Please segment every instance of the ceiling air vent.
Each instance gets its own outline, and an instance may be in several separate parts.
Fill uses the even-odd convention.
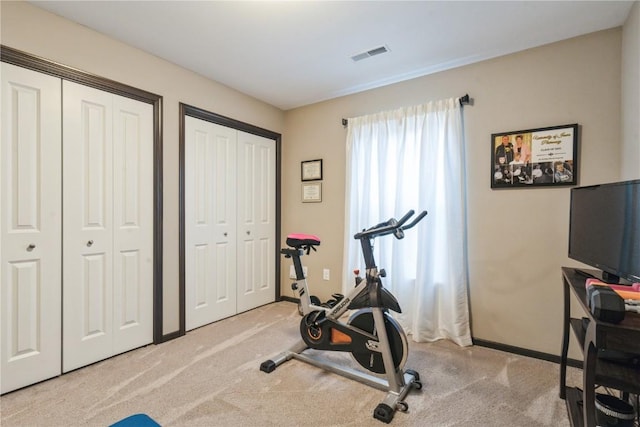
[[[387,46],[380,46],[367,51],[356,54],[350,57],[355,62],[377,55],[388,52],[389,50]]]

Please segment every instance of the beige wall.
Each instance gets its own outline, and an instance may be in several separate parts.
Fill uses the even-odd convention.
[[[178,103],[183,102],[219,114],[280,133],[283,127],[283,111],[151,55],[23,2],[13,2],[1,1],[0,6],[1,24],[0,40],[2,44],[100,76],[163,96],[163,239],[164,243],[163,266],[164,292],[163,331],[166,335],[179,329],[178,299],[178,118]]]
[[[640,2],[636,1],[633,6],[623,28],[622,45],[622,157],[622,170],[621,179],[625,180],[634,179],[640,179],[640,48]]]
[[[545,188],[514,190],[490,190],[490,133],[574,123],[581,124],[580,170],[579,181],[582,185],[618,180],[620,176],[621,28],[596,33],[366,92],[336,99],[286,112],[283,145],[283,237],[290,232],[312,232],[323,239],[319,251],[306,259],[312,291],[323,299],[340,289],[338,272],[342,269],[344,206],[345,143],[346,131],[341,124],[341,119],[468,93],[475,99],[474,105],[465,107],[468,206],[469,270],[473,337],[559,355],[561,340],[562,291],[559,267],[576,264],[567,258],[569,188]],[[300,200],[300,160],[324,158],[323,203],[303,205]],[[331,268],[331,282],[322,282],[322,268]],[[283,261],[283,283],[287,283],[288,262]],[[419,206],[415,209],[435,210],[435,206]],[[283,292],[292,292],[283,285]]]
[[[624,32],[624,48],[620,29],[601,32],[394,85],[284,112],[153,56],[24,3],[2,2],[0,43],[163,96],[164,172],[164,334],[178,329],[178,102],[183,102],[283,134],[282,237],[292,231],[316,233],[323,239],[318,252],[307,258],[314,293],[325,299],[340,289],[339,279],[342,268],[344,205],[344,144],[346,133],[340,119],[467,93],[475,99],[475,105],[465,107],[468,188],[469,270],[474,337],[555,354],[560,353],[561,305],[560,265],[574,265],[566,256],[569,188],[492,191],[489,186],[490,133],[570,123],[581,123],[580,185],[621,179],[620,159],[638,153],[638,94],[625,98],[625,140],[621,145],[621,74],[626,88],[637,91],[638,83],[638,8],[637,2]],[[300,160],[324,159],[323,202],[317,205],[300,203]],[[283,261],[283,295],[293,295],[288,288],[288,263]],[[637,162],[627,165],[625,175],[638,175]],[[323,267],[331,270],[331,281],[321,281]],[[621,69],[621,50],[625,51],[624,74]]]

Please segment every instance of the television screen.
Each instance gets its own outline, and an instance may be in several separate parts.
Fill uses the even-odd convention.
[[[571,193],[569,246],[569,257],[603,271],[605,280],[616,282],[617,276],[632,282],[640,282],[640,180],[572,188]]]

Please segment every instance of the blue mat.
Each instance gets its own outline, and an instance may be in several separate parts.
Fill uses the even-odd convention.
[[[135,414],[121,420],[111,425],[110,427],[160,427],[160,425],[146,414]]]

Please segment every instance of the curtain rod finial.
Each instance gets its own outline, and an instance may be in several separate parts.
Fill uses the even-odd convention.
[[[466,105],[473,105],[473,98],[470,98],[470,97],[467,93],[459,98],[459,102],[461,106]]]
[[[346,119],[342,119],[342,125],[345,127],[349,126],[348,125],[348,120]]]

